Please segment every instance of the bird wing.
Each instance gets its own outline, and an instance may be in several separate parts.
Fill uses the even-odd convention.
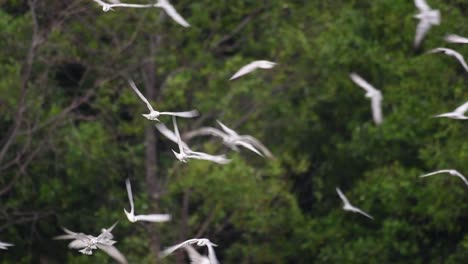
[[[336,190],[339,196],[345,205],[350,205],[350,203],[346,197],[337,186],[336,189]]]
[[[114,237],[112,233],[111,233],[113,229],[114,229],[118,222],[115,222],[111,227],[107,229],[103,228],[100,235],[97,238],[97,240],[103,243],[109,244],[113,244],[116,242],[112,240]]]
[[[125,184],[126,182],[126,188],[131,208],[130,209],[130,214],[134,214],[134,205],[132,192],[131,185],[129,178],[127,178]]]
[[[0,248],[5,249],[7,249],[7,247],[14,246],[14,244],[4,242],[0,242]]]
[[[459,113],[463,115],[464,113],[468,111],[468,101],[466,102],[462,105],[455,109],[454,112]]]
[[[158,4],[156,5],[164,9],[167,14],[176,22],[181,25],[185,27],[190,27],[190,25],[175,9],[172,4],[168,3],[170,2],[166,0],[159,0]]]
[[[199,115],[199,112],[196,110],[190,110],[192,111],[176,112],[161,112],[158,114],[163,115],[168,115],[180,117],[185,118],[191,118],[195,117]]]
[[[463,37],[455,34],[448,34],[450,35],[446,35],[444,39],[448,42],[453,43],[457,43],[468,44],[468,38]]]
[[[190,245],[186,245],[184,248],[186,251],[190,260],[190,263],[195,264],[209,263],[209,261],[205,256],[203,256]],[[206,261],[208,260],[208,262]]]
[[[230,79],[231,80],[235,79],[239,77],[249,73],[255,70],[258,66],[255,62],[252,62],[240,68]]]
[[[170,221],[171,217],[171,215],[167,214],[151,214],[149,215],[139,215],[135,216],[136,221],[157,222],[163,222]]]
[[[134,4],[120,3],[116,3],[114,4],[110,4],[109,6],[110,8],[115,7],[119,7],[136,8],[146,8],[155,7],[155,4]]]
[[[234,142],[236,143],[234,144],[242,146],[250,150],[263,157],[265,156],[259,151],[251,144],[247,142],[240,140],[238,140]]]
[[[198,242],[201,239],[190,239],[183,242],[173,246],[169,247],[164,250],[160,252],[159,257],[162,258],[163,258],[169,255],[173,252],[180,248],[180,247],[184,247],[187,245],[193,244]]]
[[[217,122],[221,127],[228,135],[235,136],[235,137],[239,136],[238,133],[233,130],[229,128],[218,120],[217,121]]]
[[[428,21],[422,20],[421,19],[417,26],[415,36],[414,42],[414,46],[417,47],[419,46],[426,35],[431,27],[431,25]]]
[[[127,264],[128,262],[124,255],[114,246],[110,245],[106,245],[98,243],[97,246],[97,247],[103,251],[116,261],[121,264]]]
[[[382,97],[380,93],[379,91],[378,96],[373,96],[371,99],[371,105],[373,116],[374,122],[378,125],[382,123],[383,122],[382,109],[381,103],[382,101]]]
[[[62,228],[66,234],[62,235],[60,235],[53,238],[59,240],[77,239],[86,239],[87,237],[85,234],[81,233],[76,233],[64,227],[62,227]]]
[[[188,157],[191,158],[195,159],[211,161],[220,164],[226,164],[230,162],[231,162],[231,160],[224,157],[226,156],[222,155],[211,155],[206,153],[200,152],[190,151]]]
[[[177,141],[178,146],[179,148],[179,152],[182,153],[184,151],[183,148],[184,147],[182,143],[182,141],[180,137],[180,135],[176,121],[176,119],[173,115],[172,121],[173,120],[174,131]]]
[[[215,252],[213,248],[213,245],[216,245],[210,242],[205,245],[208,247],[208,256],[210,263],[211,264],[219,264],[219,262],[216,256]]]
[[[380,92],[376,88],[371,85],[356,73],[352,73],[351,72],[350,77],[352,80],[352,81],[365,90],[369,93],[371,93]]]
[[[431,9],[428,4],[427,4],[425,0],[415,0],[414,2],[416,7],[422,12],[426,11],[430,11]]]
[[[467,186],[468,186],[468,181],[460,172],[456,171],[455,172],[456,176],[462,179]]]
[[[359,213],[373,220],[374,219],[373,217],[362,210],[358,208],[353,206],[355,212]]]
[[[87,247],[87,242],[86,244],[83,240],[77,239],[76,240],[72,240],[68,245],[68,248],[75,249],[81,249]]]
[[[274,67],[277,63],[265,60],[258,60],[260,61],[255,61],[254,63],[257,67],[258,68],[266,69],[270,69]]]
[[[150,111],[155,111],[152,106],[146,98],[139,90],[133,81],[134,80],[128,80],[129,83],[131,87],[134,91],[139,97],[142,101],[146,103],[147,107]]]
[[[431,176],[436,174],[445,173],[450,173],[450,170],[440,170],[433,172],[422,175],[419,177],[426,177]]]
[[[426,53],[432,53],[443,52],[447,55],[455,58],[460,62],[466,71],[468,71],[468,66],[465,61],[463,56],[461,54],[454,50],[446,48],[444,48],[438,47],[440,48],[436,48],[429,51]]]
[[[274,155],[270,152],[268,148],[267,148],[257,139],[252,136],[247,135],[243,135],[239,138],[243,141],[245,141],[253,145],[256,149],[260,149],[260,150],[266,157],[274,159]]]
[[[215,136],[219,137],[223,139],[228,136],[220,130],[215,128],[209,127],[204,127],[197,129],[183,134],[182,137],[185,139],[190,139],[197,136],[204,136],[206,135]]]
[[[464,59],[463,55],[462,55],[459,53],[455,51],[452,51],[453,56],[459,61],[467,72],[468,72],[468,66],[465,60]]]

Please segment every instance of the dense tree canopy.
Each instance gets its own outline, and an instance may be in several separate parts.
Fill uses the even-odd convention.
[[[430,118],[436,114],[451,111],[468,100],[468,75],[455,59],[441,54],[425,54],[432,48],[445,46],[468,56],[468,45],[445,43],[443,37],[450,32],[468,37],[468,2],[460,0],[429,0],[430,6],[441,11],[442,24],[432,28],[420,48],[413,48],[417,9],[412,1],[394,0],[358,1],[241,0],[237,1],[173,0],[174,7],[192,26],[188,28],[181,27],[159,9],[117,9],[106,12],[91,0],[29,1],[8,0],[0,3],[0,110],[0,240],[16,245],[1,253],[0,263],[114,263],[107,255],[98,251],[91,257],[67,248],[67,243],[51,239],[62,233],[61,226],[77,231],[94,234],[118,221],[114,232],[119,250],[133,263],[185,263],[184,252],[160,261],[156,256],[160,249],[193,237],[206,237],[218,245],[216,252],[221,263],[465,263],[468,259],[468,190],[460,179],[447,175],[419,178],[424,173],[440,169],[453,168],[468,176],[468,127],[466,121]],[[233,152],[215,138],[197,137],[188,142],[194,149],[216,154],[225,153],[233,161],[227,165],[191,160],[186,164],[176,160],[171,150],[178,147],[159,133],[151,122],[140,115],[148,110],[126,83],[131,77],[157,109],[171,111],[200,110],[201,116],[194,119],[178,119],[181,134],[203,126],[216,127],[218,119],[241,133],[256,136],[274,153],[276,159],[266,159],[245,150]],[[356,72],[382,91],[384,122],[379,127],[373,123],[369,101],[362,90],[349,79],[349,72]],[[125,178],[131,178],[137,212],[171,213],[172,221],[165,223],[129,223],[122,209],[129,207],[125,186]],[[230,82],[229,77],[246,63],[262,59],[278,62],[272,70],[260,70]],[[339,186],[352,203],[371,214],[374,220],[342,210],[342,203],[334,190]],[[161,122],[172,128],[170,117],[161,117]]]

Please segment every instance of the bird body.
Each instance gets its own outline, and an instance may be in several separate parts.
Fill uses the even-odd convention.
[[[414,2],[419,11],[421,12],[413,16],[420,20],[417,26],[414,44],[415,47],[418,47],[432,26],[436,25],[440,25],[441,21],[440,11],[438,10],[431,9],[425,0],[415,0]]]
[[[378,125],[382,124],[383,120],[382,109],[381,103],[383,99],[382,93],[366,81],[361,77],[355,73],[350,73],[350,77],[354,83],[355,83],[366,91],[366,92],[365,96],[371,100],[371,105],[374,123]]]
[[[274,67],[277,63],[265,60],[256,60],[258,61],[254,61],[244,66],[235,73],[230,79],[231,80],[235,79],[239,77],[249,73],[257,69],[257,68],[266,69],[270,69]]]
[[[130,222],[134,223],[138,221],[155,222],[163,222],[170,221],[171,217],[171,215],[167,214],[161,214],[139,215],[135,215],[134,212],[134,205],[132,192],[130,180],[128,178],[126,181],[126,186],[128,197],[130,204],[130,212],[129,212],[125,209],[124,208],[124,212]]]
[[[102,229],[101,233],[97,238],[91,235],[87,235],[83,233],[76,233],[65,228],[62,228],[66,234],[57,236],[53,239],[68,240],[72,240],[68,245],[69,248],[74,249],[79,249],[79,252],[86,255],[92,255],[93,250],[100,249],[113,258],[118,262],[122,264],[126,264],[128,263],[125,257],[113,246],[116,242],[113,238],[112,231],[117,223],[114,223],[110,228],[106,229]]]
[[[157,121],[159,121],[158,117],[161,115],[168,115],[181,117],[186,118],[190,118],[195,117],[199,114],[197,110],[194,110],[182,112],[160,112],[155,110],[143,94],[141,93],[132,80],[128,80],[129,83],[131,87],[134,91],[139,97],[147,106],[150,112],[149,114],[141,114],[145,117],[150,120]]]

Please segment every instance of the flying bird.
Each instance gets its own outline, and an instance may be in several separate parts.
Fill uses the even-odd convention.
[[[124,209],[124,211],[129,221],[133,223],[138,221],[155,222],[165,222],[170,220],[171,216],[168,214],[161,214],[139,215],[134,215],[134,205],[132,191],[130,181],[128,178],[126,181],[126,187],[128,196],[130,203],[130,212],[126,211],[126,209]]]
[[[219,262],[215,254],[213,247],[216,247],[217,245],[213,243],[208,239],[204,238],[200,239],[192,239],[185,241],[181,243],[168,248],[167,248],[161,252],[160,253],[160,258],[163,258],[169,255],[173,252],[180,248],[184,248],[193,244],[195,244],[198,246],[207,246],[208,250],[208,261],[210,262],[192,262],[195,263],[201,263],[218,264]],[[206,257],[202,260],[206,261]],[[190,252],[189,255],[190,257]]]
[[[258,61],[254,61],[244,66],[233,75],[230,79],[231,80],[235,79],[239,77],[249,73],[257,69],[257,68],[266,69],[270,69],[274,67],[277,63],[265,60],[256,60]]]
[[[113,230],[117,223],[114,223],[110,228],[101,230],[101,234],[97,237],[91,235],[87,235],[83,233],[76,233],[65,228],[62,228],[66,234],[54,237],[54,239],[67,240],[73,240],[69,243],[68,247],[72,249],[79,249],[79,252],[86,255],[92,255],[93,250],[100,249],[113,258],[118,262],[122,264],[126,264],[128,263],[125,257],[113,245],[117,242],[113,238],[111,231]]]
[[[193,151],[181,140],[180,135],[175,118],[176,117],[173,117],[173,121],[175,137],[177,141],[176,142],[178,145],[179,149],[179,153],[173,150],[172,151],[178,160],[187,163],[187,159],[191,158],[193,159],[206,160],[221,164],[226,164],[230,162],[231,160],[225,158],[225,155],[218,155],[216,156],[200,152]]]
[[[344,210],[362,214],[363,215],[371,219],[373,219],[374,218],[360,209],[352,205],[338,187],[336,187],[336,190],[339,196],[343,202],[344,204],[343,208]]]
[[[468,66],[465,61],[463,56],[459,53],[451,49],[438,47],[440,48],[436,48],[429,51],[426,53],[435,53],[442,52],[449,56],[456,58],[462,65],[467,72],[468,72]]]
[[[425,0],[415,0],[414,2],[419,11],[421,12],[413,16],[420,20],[417,26],[415,38],[414,43],[414,47],[418,47],[430,29],[434,25],[440,25],[441,20],[440,15],[440,11],[438,10],[431,9]]]
[[[190,27],[190,25],[175,9],[169,2],[168,0],[159,0],[155,5],[155,7],[159,7],[163,9],[174,21],[181,25],[185,27]]]
[[[156,7],[156,4],[133,4],[121,3],[120,1],[110,0],[109,1],[113,3],[111,4],[110,4],[100,0],[92,0],[101,6],[103,11],[106,12],[111,10],[115,7],[137,8],[147,8]]]
[[[203,127],[199,129],[186,133],[183,137],[188,139],[192,138],[196,136],[201,136],[208,135],[215,136],[221,138],[224,144],[235,151],[239,150],[236,146],[241,146],[248,149],[257,154],[261,156],[266,156],[270,158],[274,158],[271,152],[259,141],[255,138],[249,135],[239,135],[238,133],[224,125],[224,124],[217,120],[223,131],[212,127]]]
[[[350,77],[354,83],[355,83],[366,91],[366,92],[365,96],[371,99],[371,105],[373,117],[375,124],[379,125],[383,122],[382,109],[381,103],[383,98],[382,93],[358,75],[356,73],[352,73],[351,72]]]
[[[463,180],[463,181],[468,187],[468,181],[461,173],[456,170],[450,169],[443,169],[445,170],[440,170],[426,174],[419,176],[422,177],[426,177],[431,176],[436,174],[447,173],[453,176],[458,177]]]
[[[7,250],[9,246],[10,247],[15,245],[14,244],[3,242],[0,241],[0,249]]]
[[[438,118],[439,117],[445,117],[453,119],[465,120],[468,119],[468,115],[467,117],[465,114],[468,110],[468,101],[462,105],[457,108],[452,112],[445,113],[433,116],[434,117]]]
[[[186,118],[192,118],[198,116],[198,111],[196,110],[181,112],[159,112],[155,110],[143,94],[141,93],[132,80],[128,80],[129,83],[131,87],[143,102],[146,103],[148,109],[149,109],[150,113],[148,114],[141,114],[145,117],[150,120],[159,121],[158,117],[161,115],[168,115],[181,117]]]
[[[446,35],[444,39],[448,42],[452,43],[467,44],[468,44],[468,38],[463,37],[458,35],[452,34],[448,34],[450,35]]]

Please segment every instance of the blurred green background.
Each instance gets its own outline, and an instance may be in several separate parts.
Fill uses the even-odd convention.
[[[468,0],[430,0],[428,5],[441,11],[442,25],[432,28],[419,49],[412,48],[417,21],[412,16],[418,12],[411,0],[332,0],[328,1],[256,0],[221,1],[205,0],[173,0],[174,7],[191,24],[190,28],[181,27],[159,9],[117,9],[105,13],[92,0],[29,1],[5,0],[0,6],[0,241],[15,243],[14,247],[0,253],[0,263],[113,263],[112,259],[100,251],[89,257],[67,248],[67,242],[51,239],[62,233],[61,226],[96,236],[101,229],[119,221],[114,231],[118,249],[133,263],[186,263],[184,251],[161,261],[156,260],[158,250],[193,237],[205,237],[217,244],[216,253],[221,263],[468,263],[468,187],[458,178],[442,175],[421,179],[418,175],[438,169],[453,168],[468,175],[468,127],[466,121],[429,118],[435,114],[451,111],[468,100],[468,75],[455,59],[439,54],[424,54],[430,49],[444,45],[468,56],[468,46],[444,43],[443,37],[450,32],[468,37]],[[264,159],[248,151],[231,152],[216,138],[198,138],[188,142],[194,149],[215,154],[226,153],[233,161],[226,166],[191,159],[187,165],[177,161],[170,150],[177,146],[159,134],[153,123],[140,115],[149,112],[125,81],[131,77],[157,109],[164,111],[200,110],[200,118],[178,120],[181,133],[203,126],[216,126],[217,119],[243,134],[250,134],[261,140],[276,156],[275,160]],[[383,92],[384,123],[380,127],[373,124],[369,101],[348,76],[353,70]],[[129,207],[124,181],[131,178],[137,214],[171,213],[173,220],[167,223],[129,223],[122,210]],[[227,81],[242,65],[261,59],[277,62],[278,66],[270,70],[260,70],[233,81]],[[335,190],[338,185],[352,203],[373,215],[375,220],[344,211]],[[172,129],[170,117],[161,117],[161,121]]]

